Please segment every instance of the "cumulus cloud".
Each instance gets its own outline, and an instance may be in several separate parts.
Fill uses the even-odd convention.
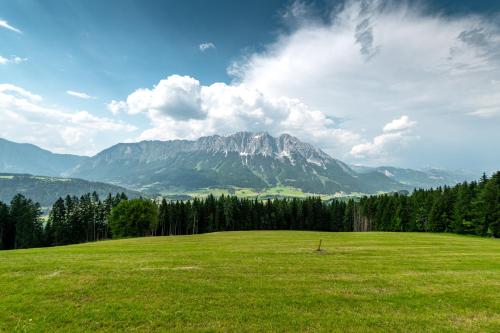
[[[83,92],[80,92],[69,90],[65,92],[68,93],[66,94],[82,99],[95,99],[95,97],[89,95]]]
[[[344,5],[335,7],[330,15],[318,14],[313,7],[302,2],[294,2],[281,14],[288,28],[278,34],[276,40],[259,52],[246,54],[228,66],[231,84],[219,83],[204,86],[194,78],[172,75],[150,88],[138,89],[123,100],[110,102],[108,108],[112,113],[147,114],[152,125],[136,139],[194,138],[203,135],[231,133],[240,130],[266,130],[273,134],[287,132],[319,146],[335,157],[363,164],[386,163],[392,161],[412,167],[432,165],[457,167],[445,162],[461,160],[464,154],[477,155],[478,146],[487,147],[486,142],[500,141],[500,132],[493,122],[485,123],[485,118],[496,119],[500,105],[500,27],[482,16],[445,16],[432,14],[412,2],[370,1],[347,1]],[[477,160],[486,160],[490,150],[485,149]],[[458,146],[462,147],[455,157],[449,155]],[[425,162],[420,156],[429,156],[429,151],[435,152]],[[461,145],[464,137],[468,138],[468,146]]]
[[[211,42],[204,42],[199,45],[199,48],[201,52],[204,52],[211,49],[215,49],[217,47]]]
[[[122,110],[126,110],[127,108],[127,103],[122,101],[119,101],[113,100],[107,104],[107,109],[114,115],[115,115],[119,114]]]
[[[408,116],[401,116],[400,118],[392,120],[383,127],[383,133],[374,137],[371,142],[366,142],[353,146],[350,152],[355,158],[367,158],[365,157],[373,158],[377,161],[384,162],[391,159],[390,155],[396,153],[396,150],[399,149],[411,140],[416,138],[412,133],[411,129],[416,125],[416,121],[411,121]]]
[[[321,112],[311,109],[299,100],[286,97],[270,98],[256,89],[249,88],[244,85],[228,85],[224,83],[217,83],[207,86],[203,85],[196,79],[186,76],[173,75],[161,81],[152,89],[139,89],[129,95],[125,101],[113,101],[108,104],[108,109],[115,113],[121,110],[125,110],[130,114],[145,113],[151,119],[152,128],[148,129],[141,134],[137,139],[162,139],[195,138],[203,135],[222,134],[229,134],[240,130],[257,131],[267,131],[274,134],[278,134],[286,132],[306,139],[311,142],[318,142],[327,140],[334,145],[348,145],[360,138],[357,134],[338,128],[336,122]]]
[[[317,110],[329,117],[340,118],[343,129],[359,133],[365,138],[374,137],[388,120],[407,114],[413,120],[427,125],[418,128],[421,139],[411,147],[414,152],[437,151],[434,164],[443,161],[457,140],[450,140],[458,134],[474,141],[474,145],[482,145],[486,139],[500,141],[500,132],[485,127],[480,119],[496,115],[500,105],[498,77],[500,77],[500,28],[495,22],[480,16],[446,16],[435,14],[410,2],[370,1],[350,1],[333,10],[329,18],[311,18],[311,13],[299,3],[294,3],[288,12],[297,22],[293,30],[284,32],[261,52],[248,54],[229,66],[228,71],[234,78],[234,84],[243,84],[250,89],[258,89],[273,98],[284,96],[299,99],[313,110]],[[417,158],[410,156],[406,165],[415,165],[422,162]],[[406,125],[403,119],[400,124],[388,124],[388,128]],[[337,156],[341,151],[332,148],[329,152]]]
[[[6,20],[1,20],[0,18],[0,27],[3,28],[7,29],[14,32],[21,34],[22,32],[22,31],[16,28],[9,24]]]
[[[13,56],[9,58],[4,57],[0,55],[0,65],[3,65],[11,63],[15,64],[19,64],[28,60],[27,58],[23,58],[18,56]]]
[[[123,135],[130,135],[136,128],[130,125],[107,118],[94,115],[86,111],[68,111],[57,108],[44,106],[42,97],[16,85],[8,84],[0,84],[0,132],[3,137],[16,141],[31,142],[54,151],[87,154],[92,154],[105,147],[111,142],[106,139],[112,131],[116,137]]]
[[[146,111],[157,114],[167,116],[173,119],[183,120],[204,118],[206,115],[201,105],[201,87],[199,81],[187,76],[172,75],[166,79],[162,80],[152,89],[138,89],[127,97],[127,107],[129,113],[134,114]]]
[[[412,127],[417,123],[415,121],[411,121],[408,116],[404,115],[397,119],[395,119],[388,123],[383,127],[383,132],[403,131]]]

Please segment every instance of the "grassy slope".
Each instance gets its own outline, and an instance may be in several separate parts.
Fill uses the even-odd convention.
[[[342,193],[340,192],[336,194],[323,194],[304,192],[300,189],[289,186],[278,185],[259,191],[249,188],[234,188],[231,192],[229,189],[219,188],[207,188],[175,193],[170,193],[166,192],[161,194],[167,195],[170,194],[186,194],[192,197],[199,197],[203,198],[211,194],[217,197],[221,195],[231,195],[233,194],[239,197],[252,198],[263,198],[279,196],[280,197],[289,197],[304,198],[314,196],[319,196],[324,200],[335,198],[358,197],[365,194],[355,192],[350,194]]]
[[[329,331],[350,332],[377,331],[383,332],[452,331],[500,331],[500,243],[495,240],[453,235],[398,233],[242,232],[233,232],[188,236],[130,239],[45,249],[37,249],[0,252],[0,331],[124,331],[144,332],[165,331]],[[312,251],[321,237],[326,251],[321,254]]]

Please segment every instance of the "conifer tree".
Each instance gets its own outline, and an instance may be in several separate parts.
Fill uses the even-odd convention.
[[[14,248],[27,248],[39,246],[43,245],[43,231],[42,224],[40,220],[41,212],[40,207],[38,203],[34,203],[20,194],[17,194],[12,200],[10,206],[10,213],[9,213],[11,221],[14,222]]]

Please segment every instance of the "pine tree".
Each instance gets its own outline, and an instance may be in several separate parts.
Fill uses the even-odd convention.
[[[43,245],[43,232],[42,223],[40,220],[41,212],[39,204],[33,202],[22,195],[18,193],[12,200],[10,206],[10,218],[14,223],[15,232],[14,233],[14,248],[27,248],[39,246]]]
[[[13,239],[14,237],[13,232],[13,228],[11,218],[10,220],[9,206],[0,201],[0,249],[8,249],[13,248]]]
[[[68,233],[69,229],[67,225],[66,216],[66,209],[64,200],[60,197],[53,205],[51,210],[49,216],[48,222],[45,229],[46,231],[46,239],[48,245],[57,245],[68,244],[70,240],[70,236]]]

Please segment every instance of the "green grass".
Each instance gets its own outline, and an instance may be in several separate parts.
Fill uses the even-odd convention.
[[[229,195],[229,191],[228,189],[218,188],[202,188],[204,189],[200,189],[191,191],[183,192],[178,192],[181,194],[186,194],[192,196],[190,197],[195,197],[204,198],[211,194],[215,196],[215,197],[219,197],[222,195]],[[164,194],[166,193],[161,193]]]
[[[290,186],[279,185],[273,187],[267,188],[260,191],[250,188],[245,188],[235,187],[230,189],[228,188],[204,188],[188,191],[181,190],[161,193],[161,194],[166,196],[174,194],[186,194],[192,197],[204,198],[211,194],[217,197],[224,195],[235,195],[239,197],[252,198],[265,198],[278,196],[279,197],[286,197],[305,198],[313,196],[319,196],[324,200],[328,200],[334,198],[348,198],[352,197],[356,198],[367,194],[357,192],[348,194],[341,192],[334,194],[322,194],[307,192],[305,192],[301,189]]]
[[[235,332],[262,331],[293,332],[500,332],[500,243],[496,240],[444,234],[386,233],[336,233],[263,231],[259,232],[233,232],[186,236],[129,239],[61,247],[0,252],[0,331],[53,332],[57,331],[72,332],[90,331],[173,332],[189,331],[212,332],[226,331]],[[319,239],[323,240],[323,252],[315,252]]]

